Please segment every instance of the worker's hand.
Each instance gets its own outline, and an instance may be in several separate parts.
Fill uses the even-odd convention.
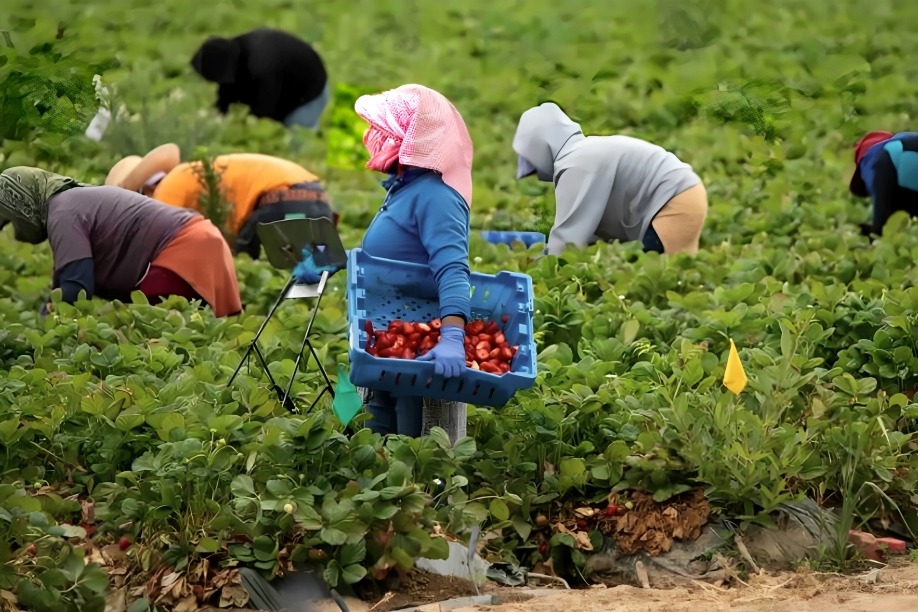
[[[327,265],[320,265],[316,262],[313,254],[309,248],[303,248],[303,258],[296,266],[292,272],[298,283],[309,284],[316,284],[321,280],[322,272],[334,273],[338,268]]]
[[[464,343],[465,333],[464,328],[452,325],[443,325],[440,329],[440,338],[437,345],[427,353],[417,358],[417,361],[433,361],[435,366],[435,373],[449,378],[461,376],[467,368],[466,363]]]

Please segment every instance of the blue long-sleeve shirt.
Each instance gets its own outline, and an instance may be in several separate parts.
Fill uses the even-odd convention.
[[[876,144],[869,148],[859,164],[859,170],[866,190],[873,202],[873,218],[871,223],[861,225],[866,233],[882,234],[882,230],[888,219],[895,211],[904,210],[911,216],[918,214],[918,132],[900,132],[889,139]]]
[[[470,281],[469,252],[470,212],[465,200],[453,189],[445,184],[438,173],[422,169],[412,169],[398,177],[392,175],[382,184],[388,191],[385,201],[364,235],[362,247],[371,256],[428,265],[434,277],[438,290],[440,318],[453,315],[463,317],[467,322],[470,317]]]
[[[864,155],[858,165],[865,188],[870,196],[875,195],[875,166],[877,159],[884,151],[884,146],[893,141],[900,141],[903,139],[918,136],[918,133],[912,132],[901,132],[896,134],[889,139],[878,143],[870,147]]]

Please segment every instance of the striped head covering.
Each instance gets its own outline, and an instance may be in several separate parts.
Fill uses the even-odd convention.
[[[66,190],[84,185],[71,178],[66,177],[36,168],[19,166],[7,169],[0,174],[0,229],[8,222],[13,224],[15,237],[19,241],[37,244],[47,239],[48,201],[55,195]]]
[[[472,199],[472,176],[473,144],[465,123],[455,106],[440,93],[421,85],[409,84],[378,94],[361,96],[355,103],[355,112],[370,125],[364,136],[364,143],[371,156],[367,168],[388,173],[395,162],[436,171],[441,174],[444,182],[458,192],[470,207]]]

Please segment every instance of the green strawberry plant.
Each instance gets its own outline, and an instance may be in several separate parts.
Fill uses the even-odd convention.
[[[0,234],[0,531],[0,599],[36,609],[101,610],[109,587],[102,568],[83,562],[82,551],[128,540],[124,567],[142,581],[166,567],[191,577],[204,561],[222,570],[251,566],[271,578],[308,564],[343,592],[447,553],[447,537],[465,538],[471,526],[481,526],[483,555],[532,567],[552,557],[558,570],[579,581],[591,553],[552,524],[569,510],[641,490],[662,502],[701,488],[718,516],[770,526],[775,508],[806,496],[840,512],[840,530],[894,517],[918,534],[918,363],[917,223],[899,212],[875,241],[859,234],[870,207],[847,194],[852,145],[866,129],[910,130],[912,84],[903,69],[916,54],[904,9],[889,0],[838,10],[827,4],[717,2],[660,3],[653,18],[635,21],[629,7],[591,1],[569,5],[537,0],[520,10],[478,0],[448,11],[422,10],[407,4],[361,2],[357,10],[324,4],[307,15],[282,0],[256,0],[280,25],[312,37],[331,71],[334,95],[318,135],[301,140],[275,122],[254,119],[239,108],[221,118],[213,108],[213,87],[192,73],[187,60],[206,35],[248,29],[232,6],[202,12],[170,0],[161,15],[133,0],[122,6],[63,2],[56,12],[64,37],[33,2],[10,0],[8,24],[0,25],[0,127],[6,130],[0,166],[36,165],[89,182],[100,182],[118,157],[177,141],[188,154],[257,151],[293,159],[321,176],[342,219],[340,230],[345,247],[356,247],[384,197],[379,174],[365,170],[364,123],[351,111],[356,97],[414,81],[446,93],[462,114],[475,142],[471,228],[548,232],[555,221],[554,187],[532,179],[516,181],[512,136],[519,113],[546,98],[560,102],[587,133],[643,137],[674,152],[703,178],[711,202],[697,257],[643,254],[639,243],[596,245],[547,257],[541,248],[489,244],[473,231],[469,244],[472,270],[526,272],[533,280],[538,374],[534,385],[500,408],[469,406],[468,436],[452,447],[441,429],[422,439],[383,438],[364,429],[364,414],[344,429],[325,400],[307,415],[288,414],[257,367],[245,368],[230,388],[225,384],[287,279],[287,272],[241,255],[236,262],[245,313],[225,320],[179,297],[154,305],[136,293],[129,304],[86,299],[67,306],[49,289],[53,262],[48,246],[16,243],[9,229]],[[332,277],[313,328],[319,357],[328,372],[347,362],[346,273]],[[287,381],[311,312],[297,303],[283,305],[259,342],[273,375]],[[112,125],[100,144],[79,137],[97,107],[94,74],[111,89]],[[738,397],[721,386],[731,338],[736,344],[750,382]],[[306,405],[322,384],[309,367],[294,380],[293,391]],[[610,544],[591,526],[585,530],[595,553]],[[83,508],[92,505],[95,521],[84,528]],[[841,539],[834,559],[848,554]],[[50,297],[51,315],[38,314]]]

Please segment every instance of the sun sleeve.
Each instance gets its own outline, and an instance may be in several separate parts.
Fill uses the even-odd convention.
[[[579,246],[587,245],[595,234],[605,212],[613,180],[611,176],[599,175],[589,169],[570,168],[561,175],[556,186],[556,208],[555,221],[548,238],[548,254],[560,255],[568,244]]]
[[[440,317],[453,315],[463,317],[467,322],[470,317],[470,278],[469,251],[470,211],[464,200],[450,188],[444,185],[442,189],[432,191],[421,200],[416,203],[419,235],[420,240],[427,253],[429,267],[434,276],[438,289]]]

